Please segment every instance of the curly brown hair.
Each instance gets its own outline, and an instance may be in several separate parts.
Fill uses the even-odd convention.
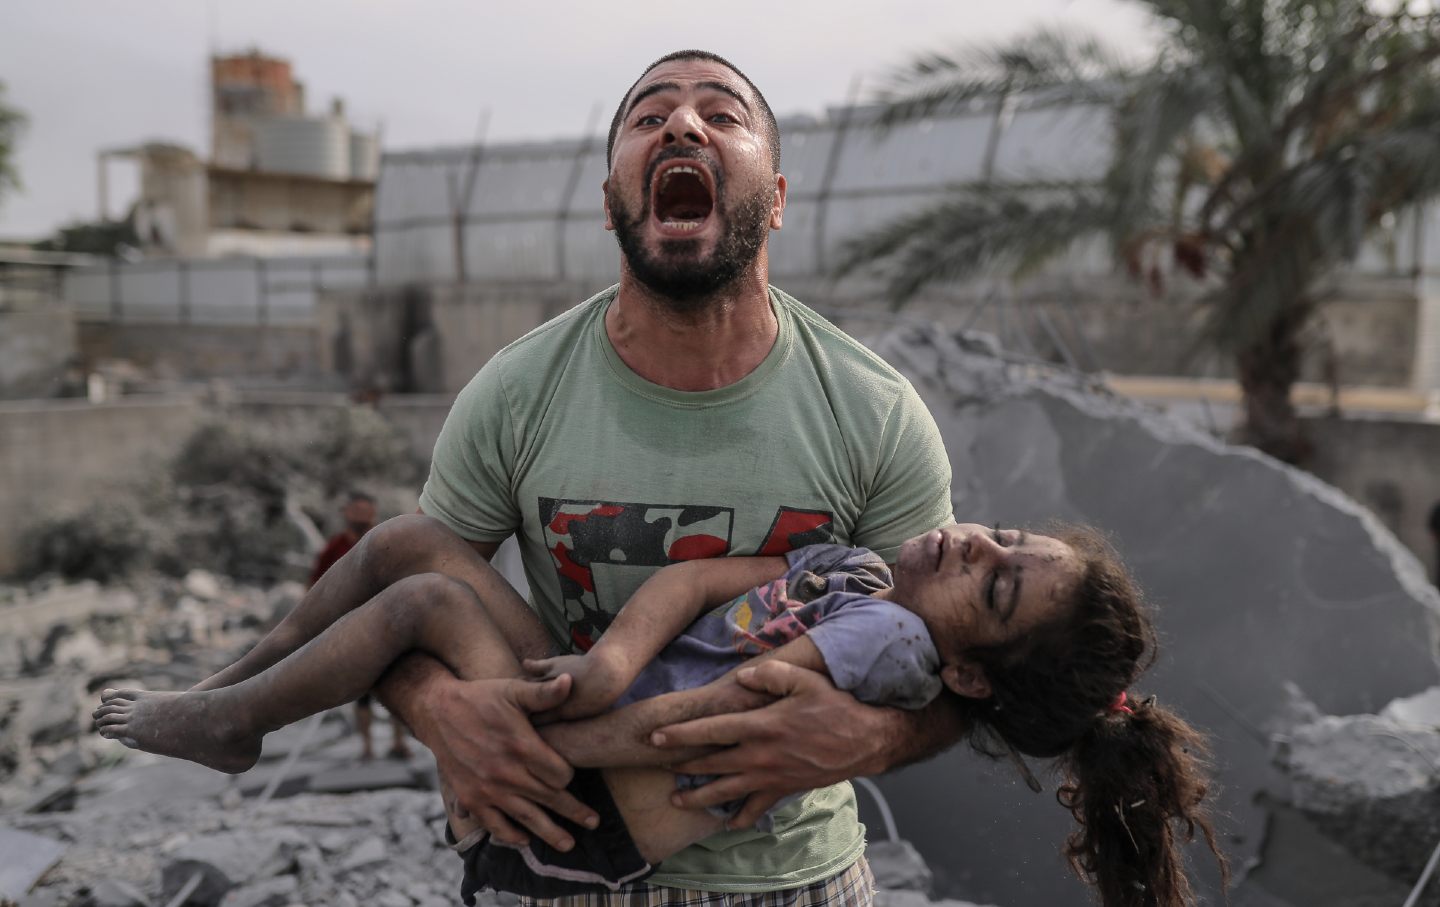
[[[1204,802],[1210,785],[1204,736],[1151,698],[1122,707],[1120,697],[1155,660],[1156,641],[1153,623],[1139,589],[1104,536],[1089,527],[1056,524],[1045,530],[1078,553],[1084,570],[1060,617],[1010,642],[965,650],[963,654],[982,667],[991,686],[991,697],[959,701],[971,724],[971,744],[993,758],[1016,752],[1033,757],[1057,759],[1064,778],[1056,797],[1072,813],[1080,827],[1068,837],[1064,851],[1075,872],[1095,885],[1105,907],[1182,907],[1196,903],[1179,843],[1192,841],[1198,828],[1228,883],[1228,863],[1218,847]]]

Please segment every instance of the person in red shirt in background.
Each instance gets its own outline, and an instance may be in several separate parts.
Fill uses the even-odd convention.
[[[331,537],[317,555],[309,580],[309,585],[313,586],[329,568],[345,555],[376,522],[376,503],[373,497],[363,492],[351,491],[341,512],[346,528]],[[356,701],[356,725],[362,739],[362,759],[367,761],[373,758],[373,750],[371,730],[373,722],[371,698],[367,693]],[[394,736],[389,755],[399,759],[408,759],[410,755],[404,724],[392,716]]]

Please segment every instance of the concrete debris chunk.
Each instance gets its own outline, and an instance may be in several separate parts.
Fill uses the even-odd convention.
[[[936,417],[952,463],[954,511],[961,520],[1038,528],[1051,518],[1090,524],[1107,531],[1157,610],[1161,647],[1159,664],[1130,694],[1137,700],[1151,694],[1211,735],[1218,774],[1219,833],[1235,867],[1254,862],[1266,835],[1267,811],[1254,798],[1273,781],[1267,729],[1283,719],[1289,680],[1326,715],[1371,713],[1394,699],[1440,684],[1436,653],[1440,598],[1420,564],[1370,512],[1319,480],[1250,449],[1229,446],[1154,410],[1095,388],[1095,379],[979,353],[937,328],[895,330],[871,345],[910,380]],[[929,859],[941,890],[1009,903],[1077,903],[1085,896],[1059,856],[1068,822],[1048,783],[1045,796],[1035,797],[1006,765],[987,765],[960,747],[942,757],[880,778],[901,832]],[[1191,857],[1202,899],[1220,903],[1218,875],[1198,850]],[[936,808],[936,791],[957,808]]]
[[[1400,880],[1417,878],[1440,838],[1440,730],[1375,715],[1328,716],[1293,731],[1277,748],[1277,762],[1288,776],[1290,802],[1361,861]]]
[[[214,907],[232,889],[269,878],[292,868],[294,860],[287,836],[279,834],[256,834],[252,832],[225,832],[193,838],[176,848],[162,871],[162,887],[166,899],[174,897],[194,875],[199,875],[200,883],[186,902],[203,907]]]
[[[376,760],[371,762],[314,773],[309,779],[308,790],[317,793],[342,793],[403,787],[421,787],[425,786],[404,763],[387,760]]]
[[[344,856],[340,864],[340,872],[346,873],[377,864],[385,861],[389,852],[384,842],[380,838],[371,836],[365,839],[355,846]]]
[[[929,894],[934,877],[924,859],[910,842],[902,840],[869,842],[866,849],[866,855],[878,887],[889,890],[911,890]]]
[[[17,900],[30,891],[35,882],[60,859],[67,849],[65,843],[5,826],[0,826],[0,854],[4,855],[0,862],[0,901],[6,899]]]
[[[282,875],[230,890],[220,901],[220,907],[283,907],[296,901],[295,896],[299,889],[299,880],[293,875]]]
[[[184,578],[183,585],[186,592],[195,597],[208,600],[216,600],[220,598],[223,591],[219,579],[213,574],[207,571],[195,569],[188,572]]]
[[[150,902],[138,888],[126,882],[116,879],[106,879],[97,883],[90,891],[87,907],[151,907]]]
[[[1404,724],[1411,724],[1440,729],[1440,685],[1409,697],[1398,699],[1388,704],[1380,713],[1380,717]]]

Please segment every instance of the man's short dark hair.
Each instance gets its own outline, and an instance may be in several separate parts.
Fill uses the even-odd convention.
[[[607,172],[610,166],[613,148],[619,129],[625,115],[626,104],[637,85],[650,72],[663,64],[677,60],[703,60],[724,66],[741,78],[758,102],[763,118],[763,129],[772,160],[773,171],[778,173],[780,168],[781,146],[778,123],[762,92],[741,70],[728,60],[712,52],[695,49],[689,49],[669,53],[650,64],[624,93],[612,119],[608,135],[606,152]]]
[[[357,490],[351,490],[347,495],[346,503],[363,502],[373,504],[377,503],[375,497],[366,492]]]

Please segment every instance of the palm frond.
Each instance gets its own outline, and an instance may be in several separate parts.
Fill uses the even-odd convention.
[[[1161,66],[1134,81],[1132,94],[1115,109],[1115,148],[1104,182],[1115,202],[1115,221],[1110,232],[1117,245],[1163,216],[1162,206],[1156,197],[1157,189],[1167,179],[1176,179],[1177,173],[1161,173],[1161,162],[1177,156],[1178,146],[1194,134],[1199,119],[1215,104],[1218,88],[1205,70],[1186,66],[1170,68]],[[1177,206],[1185,199],[1178,197],[1174,200]]]
[[[878,124],[883,130],[901,122],[935,114],[965,110],[973,101],[994,99],[1026,92],[1044,91],[1058,101],[1077,103],[1109,102],[1114,96],[1114,85],[1133,76],[1135,69],[1099,39],[1045,30],[997,47],[965,47],[952,52],[935,52],[923,55],[891,75],[875,96],[883,108]]]
[[[1057,182],[1043,191],[985,187],[964,191],[933,206],[897,220],[848,241],[842,248],[842,276],[882,261],[888,296],[898,307],[927,285],[972,275],[983,268],[1001,268],[1018,277],[1032,271],[1087,237],[1102,233],[1113,219],[1113,209],[1100,189],[1091,184]]]
[[[18,174],[13,165],[13,159],[20,135],[27,123],[27,119],[23,113],[5,103],[5,85],[0,81],[0,197],[9,188],[19,188],[21,184]]]

